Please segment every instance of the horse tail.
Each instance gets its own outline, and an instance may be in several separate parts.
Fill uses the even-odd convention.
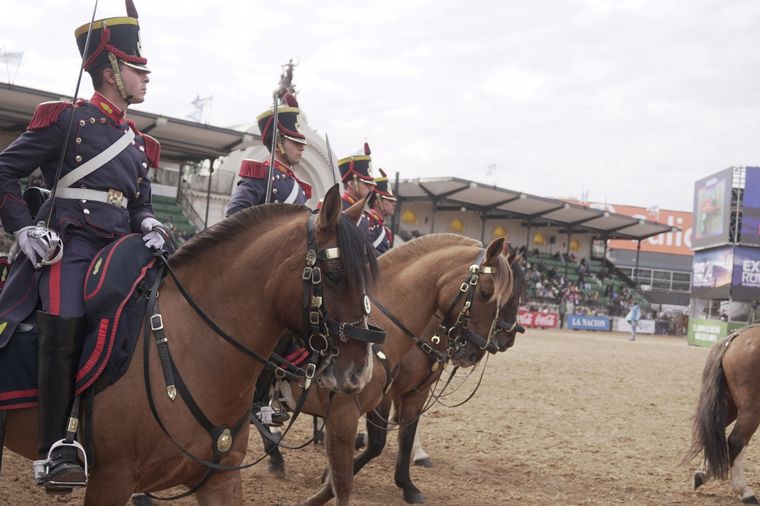
[[[727,387],[722,361],[724,355],[730,341],[725,341],[714,345],[707,359],[702,376],[702,386],[693,425],[691,446],[683,460],[683,464],[691,460],[703,451],[707,468],[712,476],[719,479],[726,479],[730,468],[729,454],[725,430],[729,422],[728,403],[730,394]]]

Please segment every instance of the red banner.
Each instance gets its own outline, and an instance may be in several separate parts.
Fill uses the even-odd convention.
[[[520,309],[518,313],[518,320],[520,325],[524,327],[535,328],[555,328],[558,326],[559,318],[559,314],[555,312],[541,312],[524,310]]]

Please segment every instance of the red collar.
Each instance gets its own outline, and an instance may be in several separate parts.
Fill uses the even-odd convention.
[[[96,91],[90,101],[92,103],[108,117],[119,124],[123,123],[125,118],[126,110],[122,110],[102,95],[97,92]]]
[[[378,211],[374,209],[368,209],[368,213],[372,215],[380,224],[384,224],[384,216]]]
[[[342,199],[352,205],[356,203],[358,200],[351,195],[348,191],[345,191],[342,196]]]

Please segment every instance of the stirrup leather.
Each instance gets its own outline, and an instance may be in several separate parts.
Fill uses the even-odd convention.
[[[53,444],[48,452],[47,458],[33,461],[34,476],[36,483],[50,489],[69,489],[73,487],[86,486],[88,479],[88,465],[86,453],[81,444],[76,441],[68,441],[61,439]],[[84,464],[83,468],[85,477],[84,481],[67,482],[58,482],[50,478],[50,467],[54,450],[68,447],[74,448]]]

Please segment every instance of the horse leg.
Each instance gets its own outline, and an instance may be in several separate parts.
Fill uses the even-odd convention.
[[[216,506],[239,505],[243,505],[243,495],[241,477],[241,471],[215,472],[207,481],[195,494],[200,506]]]
[[[740,414],[728,438],[729,458],[731,465],[730,477],[733,490],[740,496],[743,503],[754,504],[760,504],[751,488],[747,486],[744,476],[744,460],[747,446],[752,435],[757,428],[760,421],[755,417],[741,416]]]
[[[410,473],[410,464],[412,448],[422,407],[427,397],[428,392],[424,390],[402,398],[398,405],[399,431],[398,439],[399,445],[394,478],[396,485],[403,490],[405,502],[415,504],[425,504],[424,496],[411,480]]]
[[[279,446],[272,441],[263,433],[261,429],[257,426],[265,451],[268,455],[267,467],[269,472],[280,478],[285,478],[285,468],[284,459],[280,451]],[[272,432],[268,427],[264,426],[264,428],[271,436]]]
[[[707,464],[706,460],[703,459],[701,464],[693,474],[693,488],[694,490],[698,489],[701,485],[705,483],[710,479],[711,475],[710,471]]]
[[[413,465],[422,467],[427,468],[432,468],[433,466],[432,461],[430,457],[426,452],[423,447],[421,443],[421,439],[419,431],[418,429],[415,434],[412,453],[412,461]]]
[[[129,502],[132,495],[135,491],[135,483],[132,481],[130,471],[124,468],[111,468],[105,469],[101,468],[93,471],[90,476],[85,495],[84,502],[84,506],[123,506]],[[125,477],[131,477],[126,480]]]
[[[353,466],[353,473],[356,474],[371,460],[381,454],[385,446],[387,438],[388,415],[390,411],[391,398],[385,397],[380,405],[366,415],[367,439],[367,446],[365,450],[355,458]]]
[[[303,504],[310,506],[315,506],[324,504],[334,496],[336,506],[348,506],[353,483],[352,464],[354,445],[360,413],[353,399],[347,396],[342,396],[333,400],[329,417],[326,422],[326,432],[325,443],[329,466],[326,478],[320,489]]]

